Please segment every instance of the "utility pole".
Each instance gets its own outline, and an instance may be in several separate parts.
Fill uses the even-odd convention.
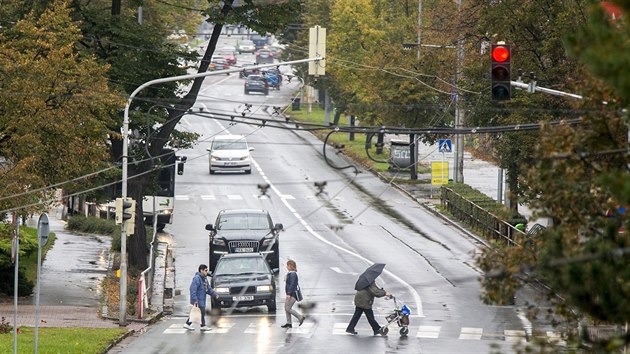
[[[455,127],[460,129],[464,124],[464,115],[461,109],[461,106],[459,90],[459,78],[464,55],[463,41],[460,34],[457,43],[457,56],[455,80],[456,89],[455,100]],[[458,134],[456,137],[456,141],[454,155],[454,182],[459,183],[464,183],[463,173],[464,135]],[[458,10],[458,16],[461,16],[461,6],[462,0],[457,0]]]
[[[417,32],[418,36],[417,51],[417,59],[419,62],[420,58],[421,38],[421,26],[422,22],[421,18],[422,8],[422,0],[418,0],[418,27]]]

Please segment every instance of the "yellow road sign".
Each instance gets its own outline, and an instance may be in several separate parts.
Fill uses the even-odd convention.
[[[432,185],[437,185],[448,184],[449,176],[449,171],[448,162],[444,162],[432,161],[431,164],[431,168],[432,176],[431,181]]]

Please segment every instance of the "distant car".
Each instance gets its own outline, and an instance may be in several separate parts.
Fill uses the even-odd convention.
[[[283,80],[283,76],[280,70],[276,67],[270,67],[268,68],[264,68],[260,71],[264,74],[266,72],[275,74],[279,79],[279,83],[281,84]]]
[[[269,38],[266,36],[262,36],[258,34],[255,34],[251,36],[251,39],[255,45],[256,49],[259,49],[265,47],[268,43]]]
[[[261,71],[261,74],[265,79],[269,87],[279,90],[280,88],[280,76],[278,76],[276,72],[272,71]]]
[[[243,68],[239,73],[239,78],[245,78],[249,76],[250,75],[254,75],[259,74],[259,69],[253,68],[247,68],[253,66],[256,64],[243,64],[242,67]]]
[[[273,63],[274,61],[273,53],[268,49],[260,49],[255,53],[256,57],[256,64],[258,64]]]
[[[237,55],[238,53],[238,51],[236,47],[234,46],[222,46],[222,47],[215,49],[218,51],[230,51],[233,55]]]
[[[237,49],[239,53],[253,53],[256,51],[256,47],[253,41],[249,40],[242,40],[238,42]]]
[[[230,65],[226,59],[220,58],[214,58],[211,62],[209,66],[209,70],[212,71],[226,70],[230,68]],[[230,73],[226,73],[227,76]]]
[[[274,224],[268,211],[257,209],[234,209],[230,210],[222,210],[218,213],[215,224],[207,224],[205,229],[210,231],[209,240],[209,269],[214,270],[217,263],[225,254],[240,253],[260,253],[264,255],[266,261],[272,269],[279,269],[280,258],[279,253],[279,233],[283,228],[283,224]]]
[[[240,307],[266,306],[271,314],[275,312],[277,308],[276,301],[276,283],[274,274],[265,261],[263,255],[256,253],[246,253],[242,254],[228,254],[223,256],[218,262],[211,279],[211,286],[217,293],[218,298],[212,298],[212,307],[216,309],[231,307],[239,308]]]
[[[251,157],[250,152],[255,149],[249,146],[244,136],[240,135],[218,135],[213,138],[210,148],[207,149],[209,158],[209,173],[214,174],[217,172],[230,172],[243,171],[247,174],[251,174]]]
[[[213,58],[223,58],[227,60],[227,62],[231,65],[235,65],[237,62],[236,56],[234,54],[231,50],[216,50],[213,55]]]
[[[259,75],[249,75],[246,79],[244,86],[244,94],[250,94],[250,92],[260,92],[264,94],[264,95],[268,95],[269,91],[269,84],[267,80],[263,76]]]
[[[281,47],[272,45],[273,46],[268,46],[267,49],[269,49],[272,53],[275,59],[276,58],[280,58],[280,57],[282,53],[282,49]]]

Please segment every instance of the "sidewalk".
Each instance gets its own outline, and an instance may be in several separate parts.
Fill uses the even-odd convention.
[[[76,327],[105,328],[118,327],[118,321],[103,319],[99,317],[101,297],[100,283],[110,266],[109,252],[111,240],[106,236],[74,234],[65,230],[65,222],[60,219],[61,213],[57,210],[52,210],[48,213],[51,231],[55,233],[57,238],[54,245],[48,252],[42,263],[40,282],[40,327]],[[17,314],[17,326],[34,327],[36,314],[35,295],[18,299]],[[14,296],[0,297],[0,317],[5,317],[5,322],[14,323]],[[134,331],[145,327],[147,323],[128,322],[128,331]],[[37,227],[38,216],[34,216],[26,222],[31,227]]]

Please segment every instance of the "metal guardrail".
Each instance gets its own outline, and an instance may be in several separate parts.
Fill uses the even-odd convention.
[[[515,246],[519,247],[523,246],[529,237],[527,233],[519,230],[507,222],[489,212],[473,201],[469,200],[447,187],[442,187],[440,195],[441,205],[455,217],[470,226],[484,237],[505,243],[510,246]]]

